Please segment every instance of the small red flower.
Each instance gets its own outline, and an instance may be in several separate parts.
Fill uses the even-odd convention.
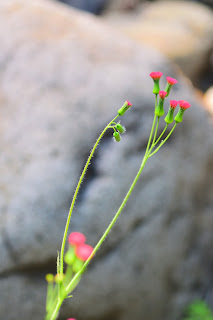
[[[68,318],[70,319],[66,319],[69,320],[77,320],[73,318]]]
[[[86,238],[82,233],[78,232],[73,232],[69,235],[68,240],[70,245],[72,245],[77,246],[82,244],[85,243],[86,239]]]
[[[81,260],[86,261],[92,253],[93,251],[93,247],[89,246],[91,245],[86,244],[82,244],[78,246],[77,246],[75,250],[75,253],[78,259],[79,258]]]
[[[129,107],[133,106],[131,105],[133,104],[128,101],[126,101],[126,102]]]
[[[186,101],[182,100],[178,101],[178,103],[183,110],[184,108],[184,110],[189,108],[190,107],[191,107],[190,103]]]
[[[178,101],[174,100],[170,100],[170,107],[174,109],[175,109],[178,103]]]
[[[166,97],[167,93],[166,91],[159,91],[159,95],[161,99],[164,99]]]
[[[166,77],[167,81],[170,85],[173,85],[177,83],[178,81],[175,79],[170,77]]]
[[[150,78],[151,76],[153,80],[160,79],[162,77],[163,73],[161,72],[151,72],[150,74]]]

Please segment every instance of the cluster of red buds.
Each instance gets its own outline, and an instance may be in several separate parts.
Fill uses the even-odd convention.
[[[162,72],[151,72],[150,75],[154,82],[153,93],[157,95],[159,94],[159,100],[157,105],[155,109],[155,114],[159,117],[163,116],[164,114],[164,99],[169,95],[170,91],[174,84],[178,82],[176,79],[169,77],[165,78],[167,79],[167,83],[166,87],[164,91],[161,91],[160,88],[159,81],[163,74]],[[175,119],[176,123],[182,122],[183,115],[185,110],[189,108],[191,105],[186,101],[182,100],[178,101],[174,100],[170,100],[170,107],[167,115],[165,118],[165,122],[168,124],[172,123]],[[174,111],[178,104],[180,106],[179,110],[174,119],[173,120]]]
[[[67,266],[65,274],[58,272],[55,276],[52,274],[46,274],[46,280],[48,284],[47,289],[47,312],[55,307],[55,301],[57,302],[58,291],[60,286],[63,294],[63,288],[64,290],[64,297],[66,297],[67,293],[64,288],[69,284],[77,272],[80,271],[84,263],[93,253],[94,248],[84,242],[86,242],[86,237],[82,233],[78,232],[72,232],[68,238],[69,246],[64,258],[64,259],[67,264]],[[77,281],[72,288],[72,291],[78,283]],[[77,319],[71,318],[69,320],[75,320]]]
[[[78,232],[73,232],[68,236],[69,247],[64,259],[66,263],[70,266],[72,266],[72,268],[75,273],[79,271],[83,265],[84,261],[85,261],[90,257],[93,252],[93,247],[85,243],[86,242],[86,238],[82,233]]]
[[[115,141],[117,142],[121,141],[121,137],[120,134],[122,134],[126,131],[125,127],[120,124],[120,122],[116,123],[113,121],[112,121],[110,126],[108,127],[114,129],[113,136]],[[125,102],[122,107],[118,110],[118,114],[116,118],[119,116],[125,115],[124,114],[132,105],[129,101],[125,101]]]

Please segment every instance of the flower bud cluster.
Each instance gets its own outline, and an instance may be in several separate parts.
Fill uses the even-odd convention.
[[[86,242],[86,238],[82,233],[78,232],[72,232],[69,236],[68,238],[69,246],[67,253],[65,255],[64,259],[67,264],[67,265],[72,266],[73,272],[76,273],[82,268],[84,261],[85,261],[89,258],[93,251],[93,247],[92,247],[84,242]]]
[[[159,97],[158,103],[155,109],[155,112],[156,116],[160,117],[164,115],[164,101],[165,99],[169,94],[174,84],[178,82],[176,79],[170,77],[166,77],[167,81],[166,87],[164,91],[162,91],[161,92],[159,83],[161,76],[162,78],[163,73],[159,72],[153,72],[149,74],[152,79],[153,79],[154,83],[153,93],[160,96]],[[172,123],[175,119],[176,124],[182,122],[183,115],[186,109],[188,109],[191,105],[186,101],[182,100],[178,101],[174,100],[170,100],[170,106],[167,114],[165,118],[165,122],[168,124]],[[179,103],[180,108],[174,119],[174,111],[176,107]]]
[[[48,284],[47,291],[47,312],[51,312],[52,309],[54,309],[57,296],[58,296],[58,293],[63,300],[67,297],[68,293],[66,290],[66,286],[70,283],[76,273],[81,270],[84,263],[92,254],[94,249],[90,245],[86,244],[86,237],[82,233],[78,232],[72,232],[68,238],[69,246],[64,258],[64,259],[67,264],[67,268],[65,274],[58,272],[55,276],[52,274],[46,274],[46,280]],[[78,283],[74,283],[74,285],[70,291],[70,293],[74,289],[77,284]],[[76,320],[74,319],[67,319],[70,320]]]
[[[125,133],[126,130],[125,127],[120,124],[120,122],[119,122],[117,123],[116,123],[112,126],[110,127],[114,129],[113,135],[114,139],[116,142],[120,142],[121,140],[121,136],[119,135]]]

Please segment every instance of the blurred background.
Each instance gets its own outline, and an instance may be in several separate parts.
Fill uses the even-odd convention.
[[[188,100],[192,106],[184,115],[184,119],[166,145],[146,164],[144,172],[112,232],[91,264],[71,299],[67,300],[62,307],[59,319],[74,318],[81,320],[148,320],[183,320],[185,307],[197,299],[202,299],[213,309],[213,126],[213,0],[198,1],[164,0],[155,1],[123,0],[0,0],[0,102],[0,144],[1,148],[0,169],[0,319],[11,320],[28,318],[35,320],[44,319],[46,287],[45,276],[48,272],[56,273],[56,256],[60,246],[67,215],[74,190],[82,169],[93,144],[104,127],[115,115],[125,100],[132,101],[133,107],[120,119],[127,130],[120,143],[114,143],[110,130],[104,137],[89,168],[74,211],[70,231],[82,231],[87,237],[87,242],[94,246],[111,220],[127,191],[140,165],[148,139],[154,111],[153,82],[149,75],[153,71],[162,71],[164,75],[161,80],[161,90],[165,87],[167,75],[178,80],[167,99]],[[164,123],[163,118],[158,129],[163,131]]]

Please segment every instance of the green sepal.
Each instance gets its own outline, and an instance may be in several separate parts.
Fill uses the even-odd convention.
[[[167,82],[167,84],[165,90],[167,93],[166,98],[168,96],[172,87],[172,84],[171,84]]]
[[[131,106],[132,105],[127,102],[129,101],[125,101],[125,102],[122,107],[118,110],[118,114],[120,115],[124,115],[124,114]]]
[[[160,90],[159,81],[161,79],[153,79],[154,81],[153,93],[156,94],[158,94]]]
[[[161,99],[160,97],[159,102],[155,110],[155,114],[159,117],[162,117],[160,116],[164,115],[164,111],[163,107],[164,103],[164,99]]]
[[[182,122],[182,120],[185,109],[181,108],[179,108],[179,110],[175,117],[175,121],[178,123]]]
[[[169,124],[173,122],[175,120],[173,119],[174,111],[175,109],[170,107],[166,116],[165,119],[164,119],[167,124]]]
[[[75,263],[73,265],[73,270],[75,274],[76,272],[77,274],[78,270],[79,272],[82,267],[84,263],[82,260],[78,259],[76,259]]]
[[[115,127],[116,127],[116,128],[121,134],[125,132],[125,128],[119,123],[117,123]]]
[[[60,283],[59,286],[59,298],[63,300],[66,298],[68,293],[67,292],[65,287],[63,283]]]
[[[53,283],[54,281],[54,275],[50,273],[45,276],[47,277],[45,277],[47,282],[49,283]]]
[[[73,247],[69,247],[69,248],[65,255],[64,260],[68,265],[72,265],[74,262],[76,258],[75,251]]]
[[[121,138],[119,133],[118,132],[114,132],[113,135],[116,142],[122,141],[121,140]]]

